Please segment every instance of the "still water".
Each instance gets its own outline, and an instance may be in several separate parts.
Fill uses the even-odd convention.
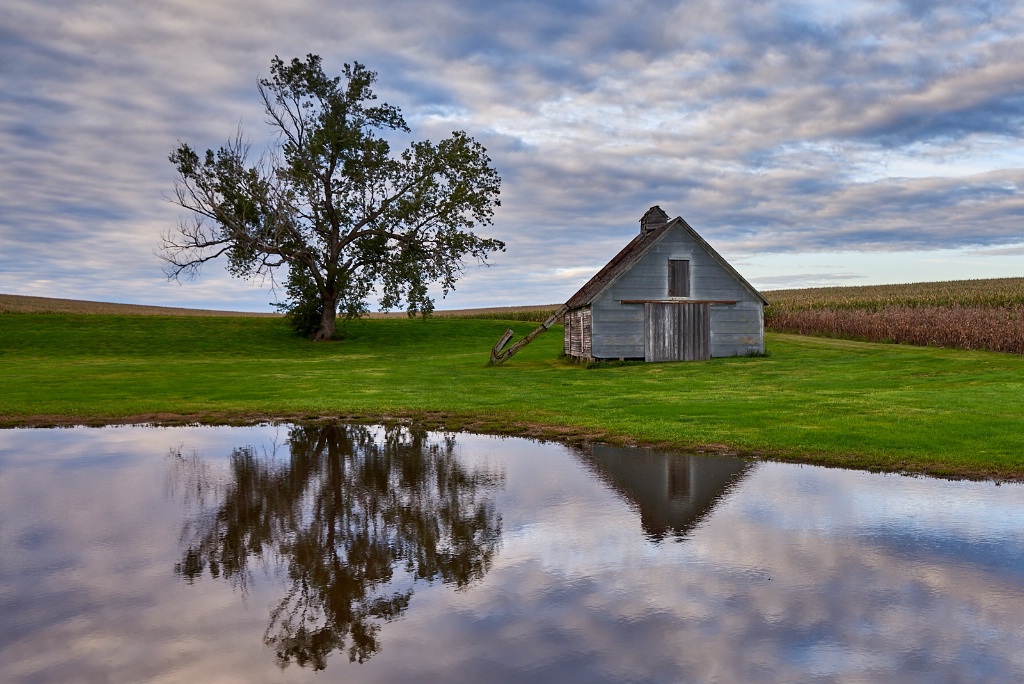
[[[955,482],[597,446],[582,448],[523,440],[341,425],[173,428],[127,427],[0,431],[0,681],[5,682],[755,682],[1016,682],[1024,679],[1024,486]]]

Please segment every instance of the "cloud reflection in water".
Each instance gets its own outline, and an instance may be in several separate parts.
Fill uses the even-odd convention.
[[[296,682],[317,678],[314,667],[275,668],[276,634],[267,621],[296,585],[310,587],[305,599],[320,602],[316,628],[330,648],[319,651],[331,676],[354,682],[433,681],[794,681],[1004,682],[1024,680],[1019,634],[1024,633],[1024,539],[1024,488],[704,458],[599,447],[584,451],[515,439],[403,434],[400,449],[389,448],[386,431],[335,428],[357,445],[347,447],[304,429],[292,429],[287,450],[282,428],[129,428],[0,433],[0,681],[22,681],[183,681]],[[324,654],[351,642],[351,622],[330,616],[363,615],[380,649],[361,664]],[[185,455],[198,451],[208,468],[202,477],[181,479],[170,497],[159,496],[177,457],[166,458],[168,444]],[[430,516],[451,512],[450,523],[424,529],[385,493],[397,483],[395,498]],[[188,504],[188,534],[180,538],[185,484],[214,483],[206,498]],[[371,615],[372,601],[413,592],[391,621]],[[353,487],[346,514],[331,516],[331,505],[342,502],[331,482]],[[382,564],[336,563],[359,557],[356,547],[381,551]],[[363,591],[333,591],[340,583],[346,572],[361,578]],[[244,591],[223,578],[245,569],[251,580]],[[400,459],[418,452],[423,458],[410,472]],[[252,524],[232,526],[230,515],[245,511]],[[264,481],[274,496],[256,495],[249,485]],[[219,579],[210,578],[210,558],[217,558]],[[198,562],[184,561],[191,547]]]

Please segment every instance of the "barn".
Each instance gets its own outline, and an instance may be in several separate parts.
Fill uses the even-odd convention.
[[[681,217],[671,219],[658,205],[653,207],[640,220],[640,233],[582,287],[567,303],[564,318],[564,354],[579,359],[642,359],[652,362],[703,359],[764,353],[764,309],[768,302]]]

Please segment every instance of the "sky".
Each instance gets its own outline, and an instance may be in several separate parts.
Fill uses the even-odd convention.
[[[438,309],[564,302],[633,236],[650,205],[682,217],[759,289],[1024,276],[1024,3],[1010,2],[875,1],[813,2],[542,0],[339,1],[187,0],[144,3],[126,1],[6,0],[0,7],[0,293],[266,312],[277,296],[263,283],[233,279],[221,263],[209,263],[196,281],[168,282],[155,251],[185,215],[170,201],[175,173],[167,157],[180,140],[202,149],[223,145],[240,127],[256,148],[274,143],[255,88],[273,59],[319,54],[329,75],[356,60],[378,73],[378,98],[401,109],[416,139],[439,140],[461,129],[484,145],[502,179],[501,206],[483,234],[506,241],[506,251],[492,255],[487,268],[470,261],[455,291],[436,303]]]

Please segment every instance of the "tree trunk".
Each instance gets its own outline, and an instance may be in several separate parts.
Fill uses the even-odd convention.
[[[337,297],[324,297],[323,298],[323,308],[319,327],[313,338],[314,341],[329,341],[333,339],[336,328],[337,302]]]

